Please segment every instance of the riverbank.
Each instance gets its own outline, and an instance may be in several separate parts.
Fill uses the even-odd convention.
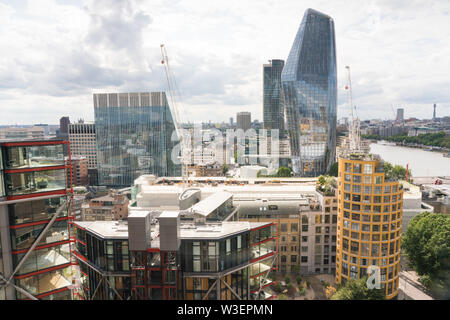
[[[444,157],[441,152],[437,152],[427,151],[420,148],[415,148],[407,146],[389,145],[385,145],[379,142],[370,144],[370,153],[376,154],[380,155],[382,159],[394,165],[400,165],[404,167],[407,165],[412,172],[412,177],[437,177],[450,176],[450,158]]]
[[[399,142],[395,142],[384,140],[364,139],[365,141],[369,141],[370,144],[375,143],[384,145],[404,147],[419,149],[421,149],[425,151],[441,153],[442,155],[450,153],[450,149],[433,146],[429,146],[420,144],[410,143]]]

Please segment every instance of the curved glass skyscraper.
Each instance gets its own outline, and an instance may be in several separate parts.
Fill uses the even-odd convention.
[[[316,176],[327,172],[335,160],[336,130],[336,103],[337,91],[335,42],[334,23],[331,17],[309,8],[305,13],[281,76],[285,103],[286,121],[290,137],[293,170],[296,175],[305,176]]]

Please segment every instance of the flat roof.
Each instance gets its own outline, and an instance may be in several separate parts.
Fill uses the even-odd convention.
[[[181,224],[180,231],[180,239],[220,239],[234,234],[238,234],[252,229],[271,224],[271,222],[259,222],[237,221],[226,221],[228,222],[216,223],[206,223],[205,225],[201,225],[192,223],[185,223]]]
[[[272,223],[270,222],[228,221],[226,222],[200,224],[195,224],[192,222],[182,222],[180,225],[180,239],[218,239],[230,236],[231,235],[240,233],[266,225],[270,225]],[[74,221],[75,224],[100,237],[106,239],[128,239],[128,224],[123,222],[113,221]],[[154,235],[158,228],[158,225],[152,225],[152,234]]]
[[[79,226],[96,235],[102,238],[109,239],[128,239],[128,227],[127,223],[115,221],[75,221],[74,223]]]
[[[219,191],[215,193],[204,199],[192,206],[192,210],[196,213],[206,216],[207,216],[229,199],[233,196],[231,193],[223,191]]]

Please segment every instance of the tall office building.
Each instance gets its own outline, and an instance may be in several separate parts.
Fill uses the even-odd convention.
[[[79,121],[78,123],[68,124],[68,135],[70,143],[71,152],[72,156],[85,156],[88,160],[88,169],[97,169],[96,139],[95,127],[95,123],[86,123]]]
[[[334,21],[328,16],[309,8],[305,13],[281,76],[286,110],[287,126],[290,137],[293,170],[296,175],[305,176],[315,176],[327,172],[335,160],[336,132],[336,94],[337,90]]]
[[[72,283],[72,262],[70,252],[70,233],[69,222],[72,218],[70,209],[68,187],[66,183],[66,171],[70,171],[70,166],[65,164],[63,145],[68,145],[68,141],[56,140],[5,142],[0,144],[0,291],[0,299],[14,300],[18,299],[69,300],[72,296],[70,287]]]
[[[282,99],[283,98],[281,82],[281,75],[284,65],[284,60],[271,60],[269,64],[263,64],[263,117],[264,129],[278,129],[281,136],[284,136],[284,111]]]
[[[433,107],[433,120],[437,119],[436,118],[436,102]]]
[[[172,141],[172,137],[177,137],[173,118],[164,92],[146,92],[144,93],[106,93],[93,95],[94,104],[98,170],[99,185],[118,186],[128,186],[132,184],[135,178],[143,174],[154,174],[160,176],[181,176],[180,165],[173,162],[171,153],[178,141]]]
[[[242,129],[244,132],[251,128],[251,113],[249,112],[238,112],[236,117],[237,121],[237,129]]]
[[[380,286],[385,292],[387,298],[391,299],[398,295],[400,264],[400,252],[402,221],[403,187],[398,181],[386,175],[383,169],[383,163],[379,157],[366,155],[350,154],[339,159],[337,244],[336,259],[336,282],[342,284],[351,279],[358,279],[370,274],[369,267],[374,266],[379,269]]]
[[[397,111],[397,115],[396,119],[398,123],[402,123],[404,120],[404,109],[402,108],[398,108]]]

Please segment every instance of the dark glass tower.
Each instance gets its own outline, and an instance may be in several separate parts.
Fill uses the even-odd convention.
[[[264,129],[278,129],[281,137],[284,135],[284,113],[282,97],[281,75],[284,65],[284,60],[271,60],[270,64],[263,64],[263,101],[264,123]]]
[[[327,172],[335,159],[336,131],[336,101],[337,91],[335,42],[334,23],[331,17],[309,8],[305,13],[281,76],[285,103],[287,123],[290,139],[293,170],[296,175],[305,176],[316,176]]]
[[[175,127],[171,112],[164,92],[124,93],[94,94],[94,102],[99,185],[114,186],[131,186],[137,177],[144,174],[154,174],[158,176],[181,176],[181,166],[173,163],[171,157],[172,150],[177,142],[171,140]]]

